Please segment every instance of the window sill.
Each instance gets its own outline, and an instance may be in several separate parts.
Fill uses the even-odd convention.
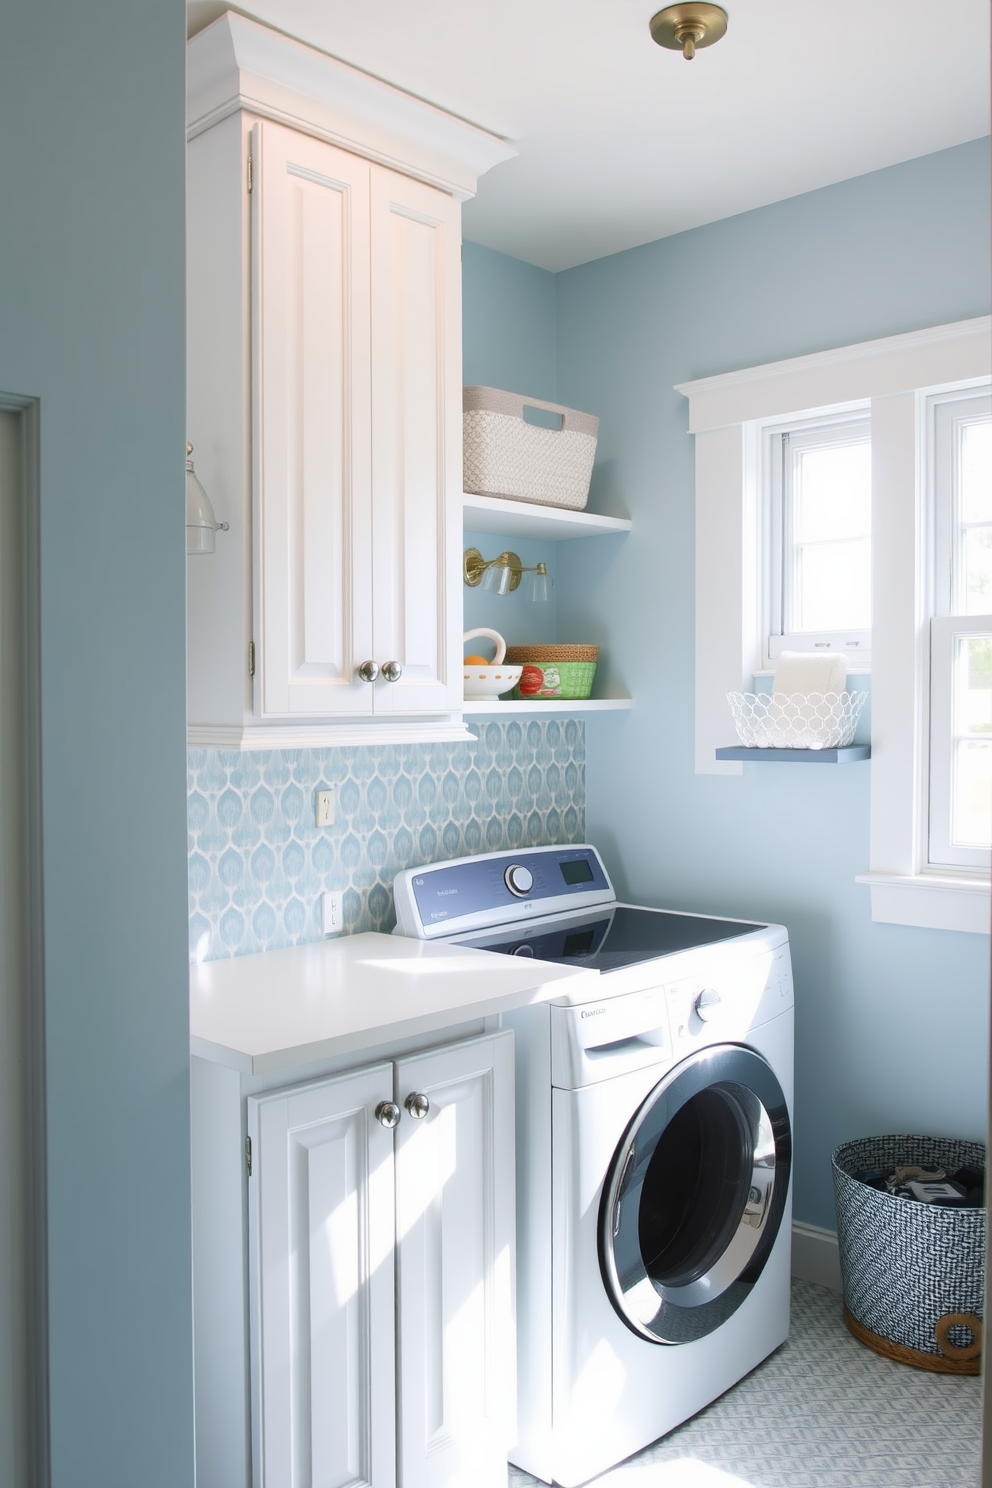
[[[856,876],[856,882],[869,885],[871,892],[872,921],[933,929],[941,929],[989,935],[992,916],[992,895],[988,879],[941,876],[934,874],[904,875],[870,872]]]

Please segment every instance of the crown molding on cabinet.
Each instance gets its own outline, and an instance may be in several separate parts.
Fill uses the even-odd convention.
[[[244,751],[315,748],[367,745],[390,745],[402,743],[475,742],[477,737],[461,719],[444,716],[436,719],[371,723],[357,722],[351,726],[347,723],[275,725],[217,726],[190,724],[187,729],[187,742],[189,747]]]
[[[241,108],[281,122],[435,185],[463,200],[475,194],[478,176],[518,153],[512,144],[349,65],[245,17],[227,12],[187,42],[187,134],[190,139]]]
[[[754,421],[847,404],[854,405],[912,390],[988,378],[992,362],[992,316],[982,316],[681,383],[674,388],[690,400],[689,432],[695,434]]]

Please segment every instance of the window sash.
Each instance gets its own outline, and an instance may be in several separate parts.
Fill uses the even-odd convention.
[[[784,650],[816,652],[836,649],[864,659],[862,664],[867,666],[871,648],[871,629],[800,630],[791,622],[798,605],[799,575],[803,548],[819,545],[798,540],[797,504],[799,495],[794,478],[795,465],[805,451],[870,442],[872,421],[862,412],[842,414],[767,427],[764,440],[765,498],[765,663],[774,662]]]
[[[932,493],[934,549],[933,582],[933,614],[938,615],[967,614],[967,597],[965,591],[965,546],[967,530],[978,525],[962,519],[959,474],[961,438],[965,425],[987,422],[992,414],[992,394],[970,390],[931,398],[929,427],[931,443],[930,480]]]
[[[954,823],[956,812],[956,791],[963,789],[964,781],[958,765],[959,750],[970,743],[985,745],[992,751],[992,735],[969,731],[959,715],[959,694],[957,685],[964,665],[963,644],[977,637],[992,637],[992,615],[977,616],[935,616],[931,622],[930,691],[929,845],[928,858],[930,866],[973,870],[988,873],[992,864],[992,852],[987,848],[960,844],[954,841]]]

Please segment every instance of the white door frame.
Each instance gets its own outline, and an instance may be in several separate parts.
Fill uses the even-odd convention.
[[[37,401],[0,395],[0,1471],[0,1479],[19,1488],[44,1488],[49,1482],[48,1418],[44,1006],[41,848],[39,410]]]

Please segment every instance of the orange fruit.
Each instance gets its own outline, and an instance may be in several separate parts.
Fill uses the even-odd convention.
[[[483,656],[475,654],[470,654],[464,658],[464,664],[471,666],[489,666],[490,662]]]

